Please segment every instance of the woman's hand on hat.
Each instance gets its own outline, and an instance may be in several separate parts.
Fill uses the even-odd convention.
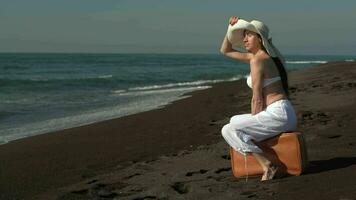
[[[229,24],[232,25],[236,24],[238,20],[238,17],[236,16],[231,16],[229,20]]]

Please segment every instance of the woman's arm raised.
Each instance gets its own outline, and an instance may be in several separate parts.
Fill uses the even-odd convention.
[[[220,52],[225,55],[232,58],[237,59],[243,62],[248,63],[249,63],[252,57],[252,54],[250,53],[245,53],[239,52],[233,49],[231,43],[228,41],[227,36],[225,36],[220,49]],[[232,16],[231,18],[230,16],[229,23],[231,25],[235,25],[233,24],[237,23],[238,19],[236,16]]]

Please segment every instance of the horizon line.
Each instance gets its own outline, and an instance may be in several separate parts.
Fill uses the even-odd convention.
[[[183,55],[223,55],[219,53],[204,53],[192,52],[188,53],[178,52],[68,52],[70,51],[66,52],[1,52],[0,50],[0,54],[146,54],[144,55],[151,54],[157,54],[176,55],[178,54]],[[296,54],[290,53],[286,54],[283,55],[285,56],[356,56],[356,53],[355,55],[349,54],[302,54],[294,53]]]

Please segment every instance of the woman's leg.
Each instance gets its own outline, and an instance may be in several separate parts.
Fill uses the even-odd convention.
[[[235,143],[238,141],[240,147],[244,147],[239,149],[244,151],[251,152],[253,156],[254,156],[261,166],[264,172],[261,181],[273,179],[275,175],[278,168],[272,161],[267,158],[263,152],[258,146],[254,144],[253,140],[257,139],[261,140],[265,139],[266,135],[275,135],[269,131],[265,126],[261,126],[260,122],[257,122],[256,117],[254,117],[250,114],[243,114],[241,115],[237,115],[231,118],[230,122],[225,128],[223,132],[225,132],[225,139],[230,136],[230,142],[228,142],[232,147],[231,143]]]
[[[252,154],[256,159],[262,167],[264,172],[264,173],[262,177],[261,181],[264,181],[273,179],[276,174],[278,167],[274,164],[262,153],[252,153]]]

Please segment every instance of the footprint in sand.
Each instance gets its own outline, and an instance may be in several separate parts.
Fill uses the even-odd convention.
[[[188,188],[184,183],[180,182],[175,182],[172,186],[171,184],[171,188],[173,188],[177,193],[181,194],[185,194],[189,192],[189,189]]]
[[[70,192],[73,194],[77,194],[82,195],[87,194],[89,190],[87,189],[80,189],[78,190],[74,190]]]
[[[323,112],[317,112],[315,113],[311,111],[302,111],[298,114],[298,118],[300,122],[300,124],[304,126],[309,125],[319,124],[326,125],[331,121],[331,117],[330,115]]]
[[[223,172],[231,171],[231,168],[229,167],[227,168],[220,168],[215,171],[216,174],[219,174]]]
[[[297,88],[295,87],[289,87],[289,91],[291,94],[296,92],[297,90]]]
[[[342,90],[347,90],[356,88],[356,82],[344,82],[340,83],[335,83],[330,86],[330,89],[333,90],[339,91]]]
[[[157,199],[157,197],[155,196],[146,196],[142,197],[135,198],[132,200],[142,200],[153,199]]]
[[[231,160],[231,159],[230,155],[224,155],[220,157],[226,160]]]
[[[142,175],[140,173],[136,173],[131,175],[130,175],[123,178],[124,179],[131,179],[133,177]]]
[[[89,185],[98,181],[97,179],[94,179],[89,181],[85,184],[89,184]]]
[[[334,135],[327,136],[327,138],[332,139],[338,138],[343,136],[341,135],[336,135],[338,134]]]
[[[350,82],[346,84],[348,85],[347,86],[351,88],[356,88],[356,83],[354,82]]]
[[[322,87],[322,85],[320,84],[312,84],[311,87],[314,88]]]
[[[240,193],[240,195],[245,196],[248,198],[256,197],[258,195],[251,191],[247,191],[245,192]]]
[[[195,175],[193,174],[206,174],[204,173],[208,172],[208,170],[202,169],[198,170],[200,171],[187,172],[185,176],[189,176],[188,177]]]
[[[114,192],[109,191],[104,189],[101,189],[103,190],[99,190],[97,193],[97,197],[98,196],[102,198],[113,198],[117,196],[118,196],[118,194]]]

